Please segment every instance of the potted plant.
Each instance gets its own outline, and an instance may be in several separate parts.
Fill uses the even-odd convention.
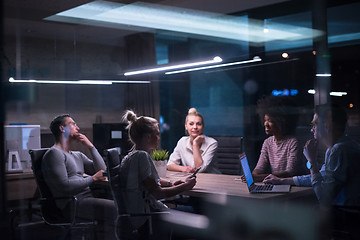
[[[153,160],[154,164],[159,176],[165,178],[166,176],[167,164],[169,156],[169,152],[165,150],[154,150],[151,152],[151,156]]]

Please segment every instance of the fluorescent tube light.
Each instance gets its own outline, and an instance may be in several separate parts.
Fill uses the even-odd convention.
[[[313,89],[309,89],[308,92],[310,94],[315,94],[317,92]]]
[[[255,57],[251,60],[240,61],[234,62],[214,65],[201,67],[195,68],[186,69],[182,70],[168,72],[164,73],[168,75],[173,74],[183,73],[185,72],[196,71],[208,69],[223,67],[237,65],[249,63],[262,61],[263,60],[259,57]]]
[[[331,77],[331,74],[325,73],[317,73],[316,76],[319,77]]]
[[[347,95],[347,92],[330,92],[330,95],[333,96],[343,96]]]
[[[343,96],[347,95],[347,92],[330,92],[329,95],[334,96]],[[310,94],[314,94],[317,92],[313,89],[309,89],[308,92]]]
[[[18,79],[20,80],[15,80],[13,77],[9,78],[9,82],[16,83],[31,83],[50,84],[86,84],[105,85],[111,85],[112,83],[111,81],[101,80],[59,80],[34,80],[32,79],[28,80]]]
[[[50,84],[76,84],[95,85],[110,85],[114,83],[131,83],[144,84],[148,84],[151,82],[149,81],[138,81],[118,80],[58,80],[60,81],[54,80],[32,80],[34,79],[26,80],[15,80],[14,78],[10,77],[8,82],[15,83],[31,83]]]
[[[115,80],[117,81],[112,81],[113,85],[115,83],[132,83],[136,84],[134,83],[141,84],[150,84],[151,82],[152,81],[144,80],[145,81],[137,80],[132,81],[128,80]]]
[[[222,59],[219,57],[217,56],[212,59],[213,60],[202,61],[190,63],[173,65],[161,67],[152,68],[148,69],[133,71],[124,73],[125,76],[128,76],[140,74],[155,72],[164,71],[175,69],[191,67],[196,66],[211,64],[215,63],[222,62]]]

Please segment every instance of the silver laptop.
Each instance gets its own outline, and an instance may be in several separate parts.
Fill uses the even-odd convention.
[[[248,162],[245,152],[239,156],[240,160],[243,170],[246,180],[247,185],[250,193],[283,193],[290,192],[290,185],[275,185],[267,184],[259,185],[255,185]]]

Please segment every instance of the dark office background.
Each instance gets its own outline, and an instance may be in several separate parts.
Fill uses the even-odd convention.
[[[290,41],[274,41],[257,44],[252,44],[246,41],[237,41],[163,31],[142,32],[127,27],[126,29],[44,21],[43,19],[58,12],[89,2],[85,0],[69,1],[34,1],[6,0],[1,2],[3,9],[1,17],[3,29],[1,54],[2,68],[0,121],[2,125],[14,123],[36,124],[41,126],[44,147],[52,144],[48,127],[55,114],[70,113],[85,134],[93,141],[93,124],[119,123],[124,110],[132,109],[140,115],[149,115],[161,120],[161,147],[171,152],[179,138],[184,135],[184,121],[189,107],[195,107],[203,114],[205,121],[205,134],[212,136],[243,136],[251,165],[255,165],[265,136],[261,120],[256,114],[256,102],[262,95],[270,95],[275,91],[280,92],[295,90],[294,100],[298,103],[301,114],[298,125],[301,134],[308,130],[314,104],[314,96],[308,93],[308,89],[314,89],[318,67],[318,55],[314,54],[313,39]],[[328,60],[332,72],[330,91],[345,91],[347,96],[330,98],[341,105],[350,113],[350,126],[358,129],[360,125],[360,34],[360,2],[348,0],[342,1],[320,1],[327,10]],[[247,60],[259,55],[263,62],[173,75],[152,74],[128,78],[132,80],[150,80],[152,84],[114,84],[109,86],[87,85],[65,85],[8,83],[9,76],[21,79],[111,79],[116,80],[124,78],[122,74],[127,70],[164,63],[175,63],[192,60],[207,59],[220,55],[226,62]],[[227,10],[227,14],[240,19],[256,19],[262,21],[265,27],[275,23],[312,28],[314,19],[311,13],[314,9],[313,1],[296,1],[277,1],[273,4],[238,10]],[[0,132],[1,154],[1,222],[6,209],[4,178],[4,151],[3,128]],[[286,60],[281,55],[284,51],[290,55]]]

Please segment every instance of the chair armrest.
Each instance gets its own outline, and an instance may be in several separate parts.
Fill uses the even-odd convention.
[[[40,198],[40,203],[42,207],[42,211],[54,211],[52,213],[55,215],[48,214],[46,215],[44,220],[52,225],[51,220],[47,219],[46,218],[50,216],[50,215],[54,217],[58,214],[59,223],[65,225],[71,225],[73,226],[78,224],[76,220],[76,218],[77,206],[76,201],[78,201],[77,197],[73,196],[68,196],[70,197],[65,196],[67,197],[52,197],[46,198],[44,197]],[[62,211],[61,209],[57,207],[56,202],[58,200],[70,200],[71,202],[73,211],[71,212],[70,219],[66,219],[66,217],[62,215]],[[49,203],[48,208],[45,208],[45,203]],[[45,214],[43,212],[43,218]]]
[[[68,200],[78,201],[76,200],[78,199],[74,196],[70,196],[72,197],[41,197],[40,200],[47,201],[63,200],[69,199]]]
[[[132,217],[147,216],[158,216],[163,215],[170,214],[170,212],[152,212],[150,213],[137,213],[121,214],[118,216],[123,217]]]

